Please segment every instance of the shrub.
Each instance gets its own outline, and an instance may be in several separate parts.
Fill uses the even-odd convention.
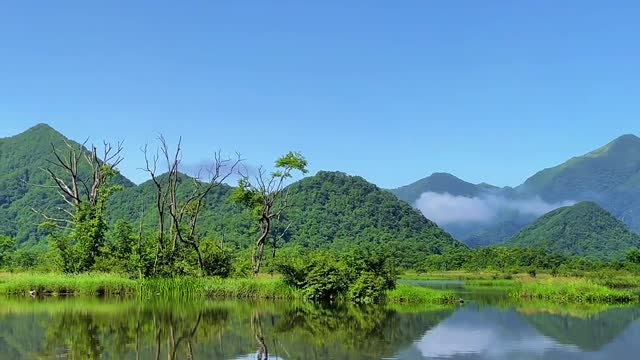
[[[387,290],[395,288],[396,278],[395,267],[382,252],[369,252],[359,250],[348,252],[340,258],[327,252],[318,252],[308,255],[301,255],[294,257],[289,257],[284,261],[277,261],[276,268],[283,275],[285,284],[301,289],[306,298],[316,301],[330,301],[343,297],[355,303],[369,304],[383,300]]]
[[[225,278],[231,275],[233,268],[232,269],[233,256],[232,251],[227,247],[223,245],[220,245],[211,240],[205,240],[200,245],[200,249],[203,259],[205,275],[212,276],[217,276]]]
[[[364,272],[349,289],[348,294],[349,300],[355,303],[364,304],[372,304],[381,301],[385,296],[388,289],[383,278],[375,276],[372,272]]]

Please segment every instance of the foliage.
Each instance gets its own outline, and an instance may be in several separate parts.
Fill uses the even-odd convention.
[[[259,230],[258,239],[253,250],[252,260],[254,267],[254,274],[259,273],[264,253],[264,247],[271,236],[275,253],[277,237],[273,236],[273,221],[279,220],[288,206],[287,200],[289,192],[285,190],[285,182],[292,177],[294,170],[303,174],[308,173],[306,160],[300,153],[290,152],[276,160],[275,165],[276,170],[267,177],[263,169],[258,169],[258,173],[252,183],[247,173],[239,180],[238,187],[231,193],[231,200],[246,207],[257,221]]]
[[[233,254],[230,248],[222,244],[220,244],[209,239],[201,242],[201,248],[204,264],[204,275],[211,276],[227,277],[230,276],[233,270]]]
[[[286,220],[292,224],[284,238],[286,244],[296,244],[309,249],[330,249],[338,251],[366,244],[378,246],[383,244],[393,250],[390,254],[402,267],[411,268],[430,254],[439,254],[455,249],[463,249],[467,247],[455,240],[432,222],[426,219],[417,211],[391,194],[357,176],[349,176],[343,173],[321,171],[314,176],[305,178],[289,186],[289,202],[292,207],[287,213]]]
[[[383,251],[376,252],[359,249],[345,253],[340,256],[326,251],[315,251],[310,253],[282,259],[276,266],[278,271],[283,274],[284,282],[301,290],[307,299],[320,302],[327,301],[333,301],[339,298],[344,298],[354,303],[369,304],[380,302],[385,296],[388,290],[395,288],[396,280],[396,271],[390,256],[385,256]]]
[[[16,240],[8,236],[0,236],[0,268],[8,265],[11,259],[12,254],[15,252]]]

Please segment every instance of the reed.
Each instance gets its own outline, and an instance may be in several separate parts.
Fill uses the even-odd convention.
[[[423,287],[412,286],[407,284],[399,284],[396,288],[387,293],[387,299],[389,303],[395,303],[400,304],[404,303],[409,304],[451,304],[459,301],[459,299],[453,292],[449,291],[431,289]]]

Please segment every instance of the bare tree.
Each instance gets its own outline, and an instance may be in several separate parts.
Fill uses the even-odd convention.
[[[215,153],[210,165],[201,169],[194,177],[190,178],[191,185],[189,194],[184,198],[178,198],[178,186],[181,181],[188,179],[179,172],[182,158],[181,138],[173,152],[165,139],[161,134],[158,138],[159,146],[155,154],[150,157],[147,146],[143,148],[146,166],[143,170],[147,172],[151,177],[156,189],[156,208],[159,219],[159,233],[158,248],[160,252],[168,251],[172,258],[181,243],[191,247],[196,252],[201,271],[204,272],[205,268],[200,247],[198,233],[198,221],[205,204],[207,195],[216,187],[225,181],[233,174],[242,160],[238,153],[235,159],[223,158],[220,151]],[[164,162],[167,171],[162,179],[157,172],[159,162]]]
[[[48,161],[51,166],[43,169],[55,184],[58,193],[67,205],[57,208],[64,215],[54,216],[37,209],[32,210],[42,215],[44,219],[60,228],[78,231],[80,227],[84,226],[76,236],[84,250],[84,262],[82,270],[87,270],[92,263],[106,230],[105,212],[107,199],[118,187],[107,182],[118,173],[116,168],[123,160],[122,154],[123,145],[120,141],[114,147],[111,143],[103,142],[103,147],[99,156],[97,146],[92,145],[88,151],[85,147],[86,143],[75,145],[65,141],[65,149],[59,149],[51,143],[53,159]]]

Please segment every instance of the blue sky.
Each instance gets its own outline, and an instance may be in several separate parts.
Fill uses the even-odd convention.
[[[638,44],[640,6],[637,2],[479,1],[117,1],[2,1],[0,14],[0,136],[14,135],[37,123],[46,122],[75,140],[125,139],[127,150],[121,172],[138,183],[145,179],[139,148],[161,132],[171,138],[184,137],[185,162],[198,163],[219,148],[228,153],[239,151],[253,164],[268,164],[290,149],[306,154],[312,170],[339,170],[360,175],[384,187],[401,186],[437,171],[447,171],[469,181],[515,186],[537,171],[593,149],[624,133],[640,133],[640,48]]]

